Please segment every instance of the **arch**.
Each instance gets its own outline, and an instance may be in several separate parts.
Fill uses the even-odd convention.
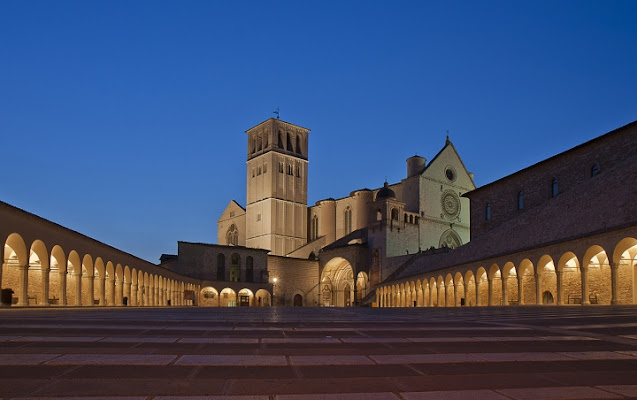
[[[362,271],[357,274],[356,287],[357,293],[359,294],[359,298],[362,299],[369,293],[369,278],[366,272]]]
[[[239,233],[239,232],[235,224],[233,222],[229,228],[226,234],[226,237],[227,245],[233,245],[235,246],[239,244],[239,239],[238,241]]]
[[[116,306],[123,306],[123,285],[124,281],[123,274],[123,269],[122,265],[118,263],[115,268],[115,295],[114,302]],[[157,301],[156,303],[155,305],[157,305]]]
[[[105,280],[105,293],[106,305],[111,306],[115,306],[115,267],[112,261],[108,261],[106,265]]]
[[[27,304],[21,302],[17,304],[25,305],[48,305],[48,293],[49,289],[48,285],[49,265],[50,260],[46,246],[41,240],[35,240],[32,244],[29,253],[29,262],[26,275],[25,276],[27,288],[26,293]]]
[[[537,299],[536,294],[536,284],[534,267],[532,262],[527,258],[520,262],[517,270],[518,278],[519,304],[535,304]]]
[[[236,307],[237,300],[237,296],[235,291],[232,289],[228,287],[227,287],[222,290],[220,294],[219,305],[221,307]]]
[[[2,268],[1,283],[0,287],[13,290],[13,297],[12,302],[22,305],[28,304],[27,297],[27,275],[28,261],[26,246],[22,237],[16,233],[12,233],[6,239],[4,245],[4,252]]]
[[[101,306],[106,306],[106,295],[105,278],[106,268],[103,261],[101,257],[97,257],[95,260],[94,267],[93,279],[95,287],[96,296],[98,300],[97,304]]]
[[[67,266],[65,253],[61,246],[56,245],[51,249],[50,262],[49,287],[50,287],[49,298],[49,303],[52,305],[66,306],[66,292],[65,288],[66,284],[66,270]]]
[[[303,306],[303,296],[300,294],[298,293],[294,295],[293,300],[293,305],[296,306]]]
[[[321,301],[323,306],[338,306],[340,307],[353,305],[357,298],[352,265],[345,259],[341,257],[335,257],[326,263],[321,275],[321,284],[322,288],[321,295]]]
[[[250,289],[246,288],[242,288],[238,293],[238,297],[237,302],[238,305],[244,307],[249,307],[253,305],[254,298],[254,294],[253,293]]]
[[[271,304],[271,297],[270,292],[264,289],[259,289],[255,294],[256,300],[255,305],[259,307],[263,307],[272,305]]]
[[[122,305],[127,306],[132,305],[131,301],[132,287],[132,280],[130,266],[126,265],[123,272],[123,292]]]
[[[613,251],[612,261],[613,273],[613,285],[615,289],[614,304],[637,304],[637,239],[633,237],[627,237],[620,240],[615,247]]]
[[[504,306],[509,305],[520,304],[519,299],[519,294],[518,275],[517,270],[513,262],[509,261],[503,265],[502,270],[502,284],[503,298],[502,302]]]
[[[344,234],[346,235],[352,232],[352,210],[350,206],[348,205],[345,210],[344,213]]]
[[[488,274],[484,267],[479,267],[475,273],[476,295],[476,306],[484,306],[489,305],[488,302],[489,295],[488,294],[488,289],[489,283]]]
[[[488,287],[488,305],[492,306],[495,305],[500,305],[503,303],[502,282],[502,276],[500,268],[497,264],[492,264],[489,270],[488,276],[489,280]]]
[[[559,258],[557,275],[558,295],[556,302],[556,304],[581,304],[582,300],[581,272],[579,258],[572,252],[566,252]]]
[[[439,248],[446,247],[452,249],[454,249],[462,245],[462,242],[458,234],[452,229],[447,229],[441,236],[439,243]]]
[[[593,245],[587,249],[582,260],[583,273],[582,296],[582,304],[611,304],[612,296],[612,278],[611,273],[610,260],[604,248],[599,245]]]
[[[454,276],[453,280],[454,290],[454,305],[457,307],[466,305],[465,286],[464,277],[459,270]]]
[[[536,279],[538,280],[536,283],[536,295],[540,294],[538,300],[538,304],[555,304],[555,300],[557,296],[558,289],[557,284],[557,276],[554,262],[551,256],[546,254],[541,256],[536,266]]]

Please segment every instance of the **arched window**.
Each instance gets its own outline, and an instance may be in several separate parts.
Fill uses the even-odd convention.
[[[290,151],[294,151],[292,144],[292,138],[290,133],[287,133],[287,150]]]
[[[518,210],[522,210],[524,207],[524,196],[522,191],[521,191],[519,192],[518,193]]]
[[[225,258],[224,254],[219,253],[217,259],[217,280],[220,281],[224,281],[225,279]]]
[[[311,223],[311,236],[310,234],[311,240],[316,240],[318,237],[318,219],[317,215],[313,215]]]
[[[394,208],[391,211],[391,219],[397,221],[399,220],[398,210]]]
[[[591,166],[590,171],[590,176],[593,177],[599,174],[600,169],[598,164],[596,163],[595,163]]]
[[[249,282],[253,282],[254,278],[253,271],[253,257],[249,255],[246,259],[246,281]]]
[[[348,234],[352,232],[352,211],[349,205],[347,207],[344,214],[344,220],[345,234]]]
[[[238,230],[235,224],[232,224],[228,230],[226,236],[228,245],[238,245]]]
[[[231,257],[230,276],[230,281],[234,282],[238,282],[240,279],[240,257],[237,253],[233,253]]]
[[[296,153],[300,155],[302,155],[302,151],[301,147],[300,136],[297,135],[296,138]]]
[[[278,131],[278,146],[280,149],[284,149],[283,135],[281,131]]]
[[[485,207],[485,219],[486,221],[490,221],[491,219],[491,207],[490,203],[487,202],[486,206]]]
[[[263,147],[262,146],[262,139],[261,135],[258,135],[257,140],[257,151],[261,151]]]
[[[558,181],[555,177],[552,181],[551,186],[551,191],[552,197],[556,197],[558,193]]]
[[[287,174],[289,175],[293,175],[293,168],[291,164],[287,164]]]
[[[376,212],[376,219],[377,221],[381,221],[382,219],[382,212],[379,208]]]
[[[282,173],[284,172],[284,164],[285,163],[281,162],[279,164],[279,172]]]

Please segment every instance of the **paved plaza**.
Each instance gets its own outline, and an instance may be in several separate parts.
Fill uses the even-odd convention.
[[[4,398],[116,398],[139,399],[201,398],[234,400],[377,399],[614,399],[637,398],[637,307],[570,307],[416,308],[190,308],[0,309],[0,396]]]

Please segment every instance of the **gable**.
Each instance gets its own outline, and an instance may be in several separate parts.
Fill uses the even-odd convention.
[[[463,188],[467,190],[471,190],[475,189],[475,185],[470,175],[465,166],[451,142],[448,142],[443,148],[426,167],[421,176],[429,179],[438,181]],[[449,169],[453,174],[453,179],[450,180],[446,173]]]
[[[219,222],[235,218],[239,216],[245,215],[246,210],[242,207],[235,201],[231,200],[226,208],[225,208],[218,221]]]

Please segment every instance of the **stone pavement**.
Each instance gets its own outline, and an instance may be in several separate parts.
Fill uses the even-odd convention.
[[[268,400],[443,399],[616,399],[637,398],[637,307],[568,307],[414,308],[405,309],[335,308],[184,308],[0,309],[0,394],[3,398],[184,399]]]

